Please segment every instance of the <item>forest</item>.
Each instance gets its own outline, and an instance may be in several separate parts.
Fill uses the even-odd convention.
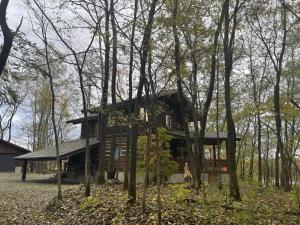
[[[0,7],[1,42],[0,65],[0,139],[20,145],[34,152],[54,146],[56,158],[52,163],[40,162],[29,163],[27,170],[34,174],[51,171],[56,173],[55,190],[44,208],[34,215],[29,216],[26,224],[300,224],[300,0],[63,0],[1,0]],[[79,136],[80,131],[84,144],[83,182],[69,189],[65,187],[61,155],[64,150],[63,144]],[[185,142],[185,167],[172,160],[173,156],[170,152],[174,147],[170,130],[161,127],[161,114],[165,112],[161,100],[166,92],[173,96],[182,132],[181,142]],[[97,115],[97,161],[94,166],[92,134],[88,129],[91,117]],[[185,182],[167,182],[173,173],[180,169]],[[0,216],[5,217],[2,224],[19,224],[6,215],[8,210],[0,207]],[[202,174],[207,173],[207,156],[214,164],[212,170],[213,178],[204,179]],[[82,137],[83,128],[65,122],[75,118],[81,118],[81,125],[88,130]],[[222,160],[226,160],[226,180],[221,179],[221,166],[216,164]],[[119,127],[124,134],[124,149],[118,145],[118,132]],[[124,159],[123,179],[118,179],[121,153]],[[211,149],[207,143],[209,133],[216,135]],[[0,197],[10,202],[9,193],[0,191]],[[174,123],[172,118],[167,116],[164,120],[168,124]],[[26,182],[18,184],[20,193]],[[108,137],[111,143],[106,151]]]

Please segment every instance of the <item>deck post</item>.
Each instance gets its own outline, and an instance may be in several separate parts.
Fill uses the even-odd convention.
[[[26,179],[27,167],[28,161],[26,160],[23,161],[22,172],[22,180],[24,183]]]

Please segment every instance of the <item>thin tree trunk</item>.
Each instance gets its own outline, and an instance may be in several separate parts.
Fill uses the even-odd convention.
[[[228,137],[227,144],[227,152],[229,167],[230,183],[229,188],[230,196],[239,201],[241,198],[239,190],[238,181],[236,171],[236,164],[235,160],[236,148],[236,134],[234,122],[232,117],[231,106],[231,93],[230,77],[231,77],[233,58],[232,60],[233,52],[232,53],[235,36],[236,22],[236,17],[237,9],[239,4],[239,0],[236,1],[235,9],[234,11],[235,15],[233,18],[233,23],[232,27],[231,36],[229,40],[230,18],[229,12],[230,4],[230,0],[225,0],[224,5],[224,25],[225,23],[224,30],[224,48],[225,70],[225,79],[224,83],[225,95],[225,102],[226,116]]]
[[[149,124],[147,139],[146,157],[145,159],[146,163],[145,168],[144,187],[143,193],[142,204],[142,210],[145,214],[146,208],[146,202],[147,188],[149,185],[149,180],[150,182],[149,175],[149,165],[150,153],[152,146],[152,129],[150,125]]]
[[[112,58],[112,78],[111,85],[112,103],[112,107],[113,115],[115,111],[116,97],[116,87],[117,67],[117,34],[115,21],[114,2],[115,1],[111,0],[110,10],[111,18],[111,23],[113,35],[112,40],[113,49]],[[112,130],[111,148],[110,153],[108,166],[108,170],[107,179],[111,179],[115,178],[114,165],[114,156],[116,145],[116,123],[114,120],[113,124],[114,123]]]
[[[160,190],[161,180],[161,176],[160,171],[161,173],[160,162],[160,149],[158,133],[157,128],[157,120],[154,124],[155,134],[156,138],[156,142],[157,158],[156,172],[157,174],[157,208],[158,224],[160,225],[161,223],[161,203]],[[156,117],[153,119],[156,120]]]
[[[123,190],[127,190],[128,188],[129,175],[130,159],[130,154],[131,138],[131,130],[129,126],[126,127],[127,132],[126,141],[126,147],[125,160],[124,177]]]
[[[129,78],[129,95],[128,114],[128,119],[130,123],[131,121],[131,117],[133,105],[132,102],[132,78],[133,72],[134,52],[134,45],[135,31],[137,15],[138,0],[135,0],[134,7],[134,12],[133,23],[131,32],[130,43],[130,53],[129,72],[128,76]],[[131,143],[132,137],[131,126],[128,126],[127,142],[126,149],[126,156],[124,174],[124,183],[123,188],[124,190],[128,189],[129,176],[130,150]]]
[[[56,156],[57,174],[57,184],[58,190],[57,195],[58,193],[58,199],[62,199],[61,179],[61,162],[59,154],[59,145],[57,129],[56,125],[55,114],[55,94],[53,81],[53,77],[51,67],[49,60],[48,44],[46,30],[44,30],[45,28],[43,23],[42,25],[42,29],[44,41],[45,49],[45,56],[47,64],[47,68],[48,72],[47,75],[49,79],[50,86],[51,92],[51,117],[53,126],[55,141]]]
[[[144,32],[142,45],[141,58],[141,64],[140,77],[135,105],[133,114],[133,118],[136,118],[138,116],[138,112],[142,95],[142,92],[146,77],[146,67],[148,54],[149,50],[152,31],[152,27],[154,19],[155,11],[158,0],[152,0],[148,17],[148,21]],[[137,147],[138,129],[138,125],[136,120],[133,125],[132,131],[131,150],[130,176],[130,180],[129,184],[128,193],[131,203],[135,202],[136,198],[136,159]]]
[[[257,143],[258,161],[258,182],[261,183],[262,183],[262,162],[261,143],[261,118],[259,108],[260,107],[259,103],[260,95],[259,97],[260,91],[257,91],[257,86],[254,72],[252,56],[252,45],[250,45],[250,55],[249,57],[250,61],[250,65],[251,77],[253,88],[253,98],[256,110],[256,114],[257,126],[256,125],[257,131]]]
[[[198,170],[196,166],[200,164],[194,159],[193,161],[194,155],[192,149],[192,145],[190,137],[190,135],[188,127],[188,120],[186,116],[186,113],[183,101],[184,101],[184,95],[182,85],[182,79],[180,74],[181,70],[180,61],[180,44],[178,34],[177,23],[176,25],[178,6],[178,0],[174,0],[174,7],[172,12],[173,20],[173,25],[172,27],[175,44],[174,54],[175,58],[175,66],[176,80],[178,92],[178,99],[180,110],[180,114],[182,119],[182,123],[183,123],[186,140],[188,155],[190,162],[190,164],[194,166],[194,171],[196,174]],[[194,182],[196,179],[199,183],[200,181],[200,175],[194,174],[197,177],[194,177]]]
[[[224,18],[225,8],[225,4],[223,4],[221,13],[217,26],[217,28],[214,35],[213,50],[211,57],[210,79],[209,83],[209,87],[207,93],[206,99],[203,110],[202,116],[200,133],[199,140],[199,149],[198,156],[196,157],[200,164],[199,171],[197,174],[197,180],[200,179],[201,174],[203,165],[204,155],[204,143],[206,126],[208,114],[212,99],[214,89],[216,74],[216,57],[218,45],[218,41],[219,37],[221,31]],[[198,191],[199,187],[200,182],[199,182],[197,188]]]
[[[100,112],[101,116],[100,123],[100,142],[98,171],[97,172],[96,182],[97,184],[101,184],[105,183],[105,153],[106,149],[105,148],[107,123],[108,123],[108,114],[107,103],[108,95],[109,73],[109,57],[110,53],[109,26],[109,19],[110,15],[109,10],[109,4],[108,0],[105,0],[105,54],[105,66],[104,81],[102,93],[101,107]]]

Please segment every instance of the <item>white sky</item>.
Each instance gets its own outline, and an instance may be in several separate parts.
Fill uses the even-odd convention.
[[[10,0],[7,11],[7,21],[9,28],[15,31],[21,20],[23,18],[22,25],[20,29],[21,32],[25,33],[26,37],[29,38],[34,37],[27,10],[22,0]],[[12,137],[11,142],[12,142],[27,148],[28,139],[27,135],[22,128],[24,125],[24,121],[30,121],[32,116],[30,102],[29,98],[25,98],[24,102],[20,106],[15,117],[14,116],[12,127]],[[71,136],[78,137],[78,126],[73,129]]]

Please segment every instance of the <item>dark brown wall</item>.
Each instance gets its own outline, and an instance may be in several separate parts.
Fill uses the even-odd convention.
[[[27,153],[27,151],[23,150],[24,149],[17,147],[19,146],[12,145],[5,142],[1,142],[0,140],[0,153],[16,154],[20,154],[19,155]]]
[[[14,161],[14,157],[27,153],[27,151],[15,145],[8,143],[5,141],[0,141],[0,172],[13,172],[18,164],[18,163],[15,159]]]

